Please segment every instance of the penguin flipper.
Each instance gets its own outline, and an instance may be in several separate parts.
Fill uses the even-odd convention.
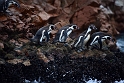
[[[46,38],[45,42],[48,42],[50,38],[50,37],[47,31],[45,31],[44,35]]]
[[[102,41],[100,37],[98,40],[98,42],[100,46],[100,51],[102,48]]]
[[[64,40],[63,38],[64,42],[66,42],[67,37],[68,39],[67,32],[65,30],[63,34],[64,38]]]

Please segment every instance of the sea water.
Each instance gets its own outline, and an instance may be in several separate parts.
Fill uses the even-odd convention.
[[[119,48],[121,52],[124,52],[124,33],[122,33],[116,37],[117,41],[117,43],[116,43]]]

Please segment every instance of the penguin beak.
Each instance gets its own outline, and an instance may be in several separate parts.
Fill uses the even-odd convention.
[[[18,2],[14,1],[10,2],[17,7],[20,7],[20,4]]]
[[[16,1],[14,5],[19,8],[20,6]]]

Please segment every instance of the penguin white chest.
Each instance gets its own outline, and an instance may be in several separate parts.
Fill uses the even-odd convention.
[[[88,42],[90,38],[90,33],[84,40],[84,45]]]
[[[62,30],[59,37],[59,41],[62,42],[64,38],[63,36],[64,34],[63,35],[64,31],[65,30]]]
[[[69,36],[71,34],[72,30],[70,30],[67,32],[67,36]]]

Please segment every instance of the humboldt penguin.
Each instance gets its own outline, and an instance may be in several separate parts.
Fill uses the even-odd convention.
[[[86,30],[79,35],[75,40],[73,46],[72,44],[72,48],[74,48],[79,51],[85,50],[86,49],[86,45],[89,40],[91,35],[93,31],[97,30],[98,29],[94,26],[96,25],[90,24],[87,30]]]
[[[73,30],[78,29],[77,25],[71,24],[64,26],[60,29],[58,31],[55,36],[54,41],[53,39],[53,43],[61,42],[62,43],[66,43],[66,40],[70,34],[71,34]]]
[[[43,27],[42,27],[37,31],[35,35],[31,40],[31,42],[36,43],[42,43],[44,40],[44,42],[48,42],[50,38],[50,35],[51,31],[55,29],[55,25],[51,24],[48,25]]]
[[[13,0],[0,0],[0,12],[7,13],[8,13],[7,10],[11,5],[16,5],[14,6],[20,7],[19,3],[17,1]]]
[[[104,46],[106,48],[105,44],[106,46],[106,40],[111,40],[112,39],[111,35],[108,34],[104,32],[96,32],[92,34],[90,40],[89,41],[89,45],[90,49],[94,48],[99,49],[103,49]]]

